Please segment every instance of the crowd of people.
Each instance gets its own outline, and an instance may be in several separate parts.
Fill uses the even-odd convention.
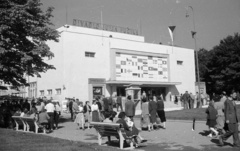
[[[233,146],[236,147],[240,147],[240,142],[238,132],[238,118],[236,105],[235,101],[237,97],[237,93],[233,92],[227,96],[226,92],[222,92],[221,96],[219,97],[220,96],[214,94],[211,100],[210,101],[208,108],[206,109],[207,119],[207,124],[211,133],[207,136],[210,137],[218,137],[219,135],[219,146],[223,146],[225,141],[231,136],[233,136]]]
[[[38,99],[33,99],[30,104],[27,98],[24,102],[24,100],[6,100],[1,104],[0,109],[0,126],[3,127],[8,128],[12,128],[16,125],[15,124],[11,117],[13,116],[28,117],[33,118],[39,125],[39,126],[48,131],[53,131],[53,129],[58,129],[59,117],[61,114],[61,110],[59,102],[54,102],[50,100]]]
[[[126,100],[123,101],[121,94],[115,98],[111,97],[97,96],[91,103],[87,101],[84,103],[75,98],[69,99],[67,104],[68,110],[71,115],[71,120],[78,125],[79,130],[91,129],[90,122],[121,123],[128,136],[134,136],[133,144],[137,147],[139,142],[147,141],[140,135],[139,129],[137,129],[134,123],[134,118],[136,110],[136,103],[137,105],[141,99],[141,127],[147,127],[147,131],[151,131],[159,128],[160,121],[162,124],[161,128],[166,129],[166,120],[164,108],[164,101],[162,96],[147,96],[144,91],[140,100],[136,101],[132,100],[131,96],[127,96]],[[15,123],[13,121],[11,117],[13,116],[28,117],[34,118],[38,124],[48,131],[53,131],[54,129],[58,129],[59,118],[61,114],[61,110],[59,102],[45,99],[33,99],[30,104],[28,100],[5,101],[0,107],[0,127],[13,128]],[[219,136],[219,141],[220,145],[224,145],[224,141],[233,135],[234,146],[240,146],[238,131],[238,120],[235,101],[233,101],[237,96],[236,92],[232,92],[228,97],[225,92],[222,92],[222,95],[217,95],[213,94],[209,100],[209,105],[206,110],[207,118],[207,122],[210,132],[208,137],[215,137]],[[181,101],[183,102],[184,108],[193,108],[194,104],[192,100],[196,100],[196,107],[200,107],[203,103],[200,94],[196,97],[186,91],[181,97]]]
[[[86,126],[88,130],[90,127],[89,123],[92,122],[99,122],[114,123],[118,123],[122,124],[124,129],[125,129],[127,135],[132,137],[134,138],[133,142],[136,148],[138,145],[138,143],[146,141],[141,136],[139,131],[136,127],[134,123],[133,117],[135,116],[135,107],[138,102],[134,102],[131,98],[131,96],[127,96],[127,101],[125,104],[125,113],[123,110],[122,102],[122,98],[123,97],[119,96],[114,101],[112,97],[97,96],[92,102],[91,106],[89,101],[85,101],[85,105],[81,102],[78,100],[75,101],[75,99],[70,99],[67,105],[68,105],[68,109],[71,114],[71,118],[73,122],[77,124],[79,129],[84,130]],[[112,109],[116,108],[117,112]]]

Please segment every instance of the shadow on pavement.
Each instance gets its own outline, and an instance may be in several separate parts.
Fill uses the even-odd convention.
[[[199,132],[199,134],[201,134],[203,136],[207,136],[210,132],[206,130],[202,131],[204,132]]]

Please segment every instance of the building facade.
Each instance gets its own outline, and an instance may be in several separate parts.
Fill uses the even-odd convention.
[[[108,96],[113,95],[113,96],[120,95],[124,96],[128,95],[126,89],[133,85],[137,87],[138,93],[142,94],[144,90],[147,95],[161,95],[166,96],[166,100],[170,99],[169,95],[179,95],[187,91],[191,92],[195,94],[195,69],[194,50],[190,49],[150,43],[146,43],[143,36],[134,35],[103,30],[94,29],[83,27],[66,25],[58,29],[61,36],[58,43],[49,40],[47,43],[54,54],[54,58],[46,58],[46,62],[55,66],[56,70],[51,70],[41,75],[41,78],[33,77],[29,77],[29,83],[33,85],[29,89],[29,96],[42,97],[44,96],[62,101],[66,98],[77,98],[81,101],[91,101],[95,96],[102,95]]]

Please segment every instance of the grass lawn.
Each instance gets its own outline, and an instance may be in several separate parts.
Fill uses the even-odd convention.
[[[207,108],[199,108],[201,109],[197,108],[199,109],[190,109],[184,110],[172,111],[166,112],[166,117],[167,119],[178,120],[193,120],[193,118],[195,118],[197,122],[198,121],[206,121],[207,114],[205,113],[206,109]],[[240,105],[237,105],[237,112],[239,120],[240,120]]]
[[[175,120],[193,120],[194,117],[196,120],[197,121],[206,121],[207,114],[205,113],[206,109],[207,108],[198,108],[196,109],[188,109],[172,111],[165,112],[167,121],[168,119]],[[238,117],[240,121],[240,105],[237,105]],[[135,117],[141,117],[139,116],[141,115],[137,116]]]
[[[115,146],[114,148],[108,147],[100,146],[97,144],[89,144],[81,142],[67,140],[56,138],[51,137],[40,134],[29,133],[23,132],[18,132],[10,129],[6,129],[0,128],[0,150],[3,151],[93,151],[100,150],[109,151],[115,149],[113,150],[118,150]]]

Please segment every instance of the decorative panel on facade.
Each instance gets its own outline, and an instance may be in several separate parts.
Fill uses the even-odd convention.
[[[116,80],[131,81],[153,81],[164,82],[168,82],[168,59],[167,57],[159,56],[146,56],[136,55],[130,54],[116,53]]]

